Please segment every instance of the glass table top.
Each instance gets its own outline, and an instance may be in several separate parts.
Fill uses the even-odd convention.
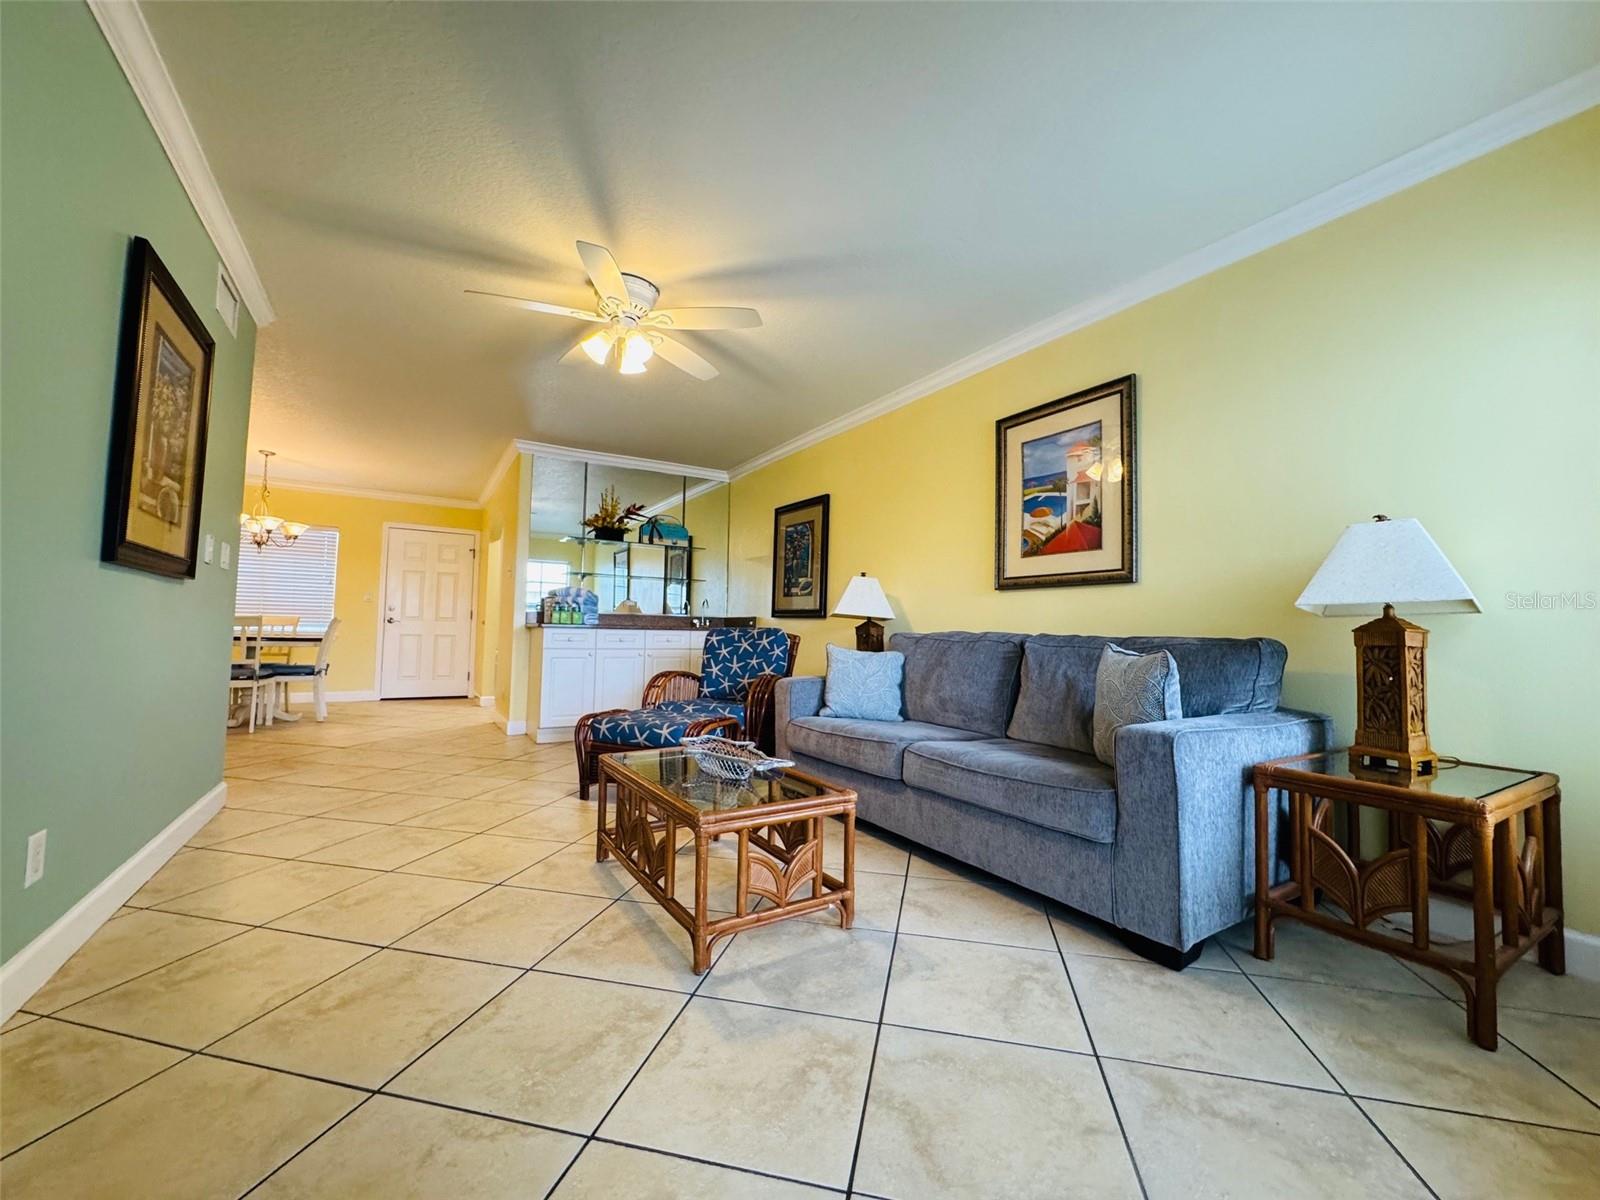
[[[608,755],[607,759],[701,811],[710,812],[790,802],[837,794],[826,785],[794,774],[783,768],[755,774],[743,782],[720,778],[706,769],[694,752],[682,748],[628,752]]]
[[[1482,799],[1536,777],[1538,773],[1517,769],[1467,763],[1441,758],[1435,776],[1409,778],[1386,771],[1352,767],[1347,750],[1341,749],[1275,764],[1278,768],[1385,785],[1459,798]]]

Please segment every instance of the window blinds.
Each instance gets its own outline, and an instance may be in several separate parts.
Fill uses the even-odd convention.
[[[338,529],[312,526],[288,547],[274,545],[259,551],[244,538],[239,548],[235,613],[245,615],[298,616],[306,632],[324,628],[333,616],[339,533]]]

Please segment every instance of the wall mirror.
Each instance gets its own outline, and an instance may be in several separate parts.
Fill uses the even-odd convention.
[[[536,612],[548,597],[572,603],[577,588],[592,594],[592,602],[601,614],[637,609],[641,614],[707,618],[727,616],[729,517],[729,486],[721,481],[538,453],[533,456],[527,607]],[[613,492],[621,509],[640,505],[639,517],[619,529],[595,530],[584,526],[584,519],[597,512],[607,491]]]

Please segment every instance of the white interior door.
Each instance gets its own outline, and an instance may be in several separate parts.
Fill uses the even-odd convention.
[[[397,527],[391,527],[387,532],[380,695],[384,698],[465,696],[469,693],[475,580],[474,537],[468,533]]]

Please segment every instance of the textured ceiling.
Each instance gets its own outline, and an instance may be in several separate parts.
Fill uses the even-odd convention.
[[[509,438],[517,436],[715,467],[731,466],[1015,332],[1570,76],[1600,58],[1600,4],[867,4],[158,4],[143,9],[280,316],[259,338],[250,447],[276,449],[282,476],[472,498]],[[733,304],[759,307],[767,325],[752,331],[680,335],[723,370],[703,384],[660,364],[634,378],[557,363],[584,327],[463,296],[472,287],[585,305],[593,301],[572,247],[579,237],[611,247],[623,267],[657,282],[664,305]]]

